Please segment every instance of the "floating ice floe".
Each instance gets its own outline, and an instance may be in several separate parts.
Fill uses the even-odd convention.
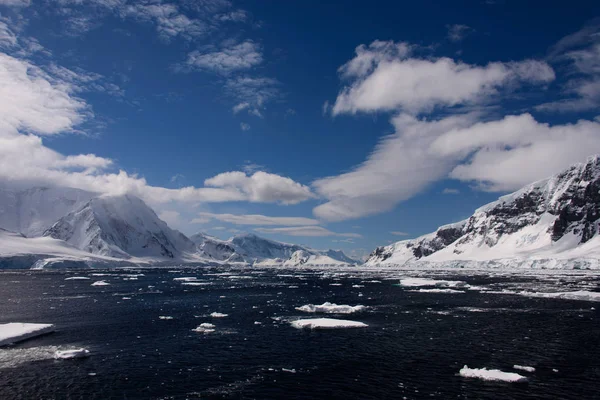
[[[223,318],[228,316],[228,314],[217,312],[212,312],[210,315],[211,317],[216,318]]]
[[[57,350],[53,356],[57,359],[67,359],[84,358],[89,356],[89,350],[82,348],[78,348],[80,349],[62,350]]]
[[[428,293],[438,293],[457,294],[463,294],[466,292],[465,291],[446,288],[447,289],[434,288],[432,289],[427,289],[409,290],[409,292]]]
[[[199,280],[195,277],[180,277],[172,279],[175,281],[190,282],[196,281]]]
[[[459,372],[460,376],[467,378],[474,378],[481,379],[487,381],[498,381],[519,383],[523,382],[527,382],[527,378],[523,376],[516,373],[502,372],[504,371],[493,369],[489,370],[485,368],[478,369],[476,368],[469,368],[466,364]]]
[[[470,286],[466,282],[462,281],[438,280],[425,278],[420,278],[408,277],[400,280],[400,286],[409,287],[422,287],[433,286],[437,287],[466,288]]]
[[[6,324],[0,324],[0,346],[18,342],[49,333],[54,331],[54,325],[50,324],[26,323],[8,323]]]
[[[358,305],[354,306],[346,305],[338,305],[330,302],[326,302],[320,305],[314,305],[312,304],[304,305],[300,307],[296,307],[296,311],[297,310],[310,313],[330,313],[349,314],[365,310],[367,308],[363,305]]]
[[[356,321],[336,319],[326,318],[316,318],[312,319],[302,319],[290,322],[291,326],[297,329],[331,329],[354,328],[358,328],[367,327],[368,325],[364,323]]]
[[[192,330],[192,331],[202,333],[213,333],[215,330],[215,325],[210,323],[203,323],[199,325],[199,326]]]
[[[164,320],[173,320],[173,317],[171,316],[159,316],[159,319]]]
[[[536,370],[534,367],[526,366],[517,365],[513,365],[513,368],[518,370],[522,370],[527,372],[531,372],[532,373],[536,371]]]
[[[544,298],[552,298],[572,300],[594,301],[596,302],[600,301],[600,292],[595,292],[580,290],[581,291],[563,292],[530,292],[524,291],[514,293],[522,296]]]
[[[97,281],[93,283],[92,282],[91,286],[107,286],[111,284],[105,281]]]
[[[85,277],[75,276],[76,277],[71,277],[65,278],[65,281],[74,280],[87,280],[91,279],[89,277]]]
[[[182,282],[182,285],[189,286],[207,286],[213,284],[209,282],[200,282],[190,281],[188,282]]]

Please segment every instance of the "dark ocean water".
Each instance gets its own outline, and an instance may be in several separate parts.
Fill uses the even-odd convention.
[[[469,290],[464,293],[422,293],[398,285],[400,276],[417,276],[408,272],[367,273],[284,270],[231,270],[213,269],[115,271],[53,272],[33,271],[0,273],[0,322],[35,322],[56,324],[56,332],[0,350],[0,399],[167,399],[206,398],[261,399],[431,399],[600,399],[600,314],[594,302],[526,297]],[[600,281],[596,276],[580,275],[519,277],[507,274],[441,275],[487,289],[570,290],[596,290]],[[349,319],[369,324],[368,328],[313,331],[293,329],[288,321],[318,316]],[[472,368],[495,368],[528,376],[526,385],[461,378],[457,373],[465,364]],[[297,311],[295,307],[326,302],[368,306],[366,311],[348,315],[314,315]],[[82,360],[53,360],[56,348],[86,347],[92,356]],[[205,321],[215,325],[215,333],[200,333],[191,331]],[[195,277],[205,285],[189,286],[173,278]],[[512,370],[514,364],[536,367],[535,373]],[[209,316],[212,311],[229,314],[221,319]],[[90,286],[96,280],[108,281],[109,286]],[[91,280],[64,280],[73,276],[89,276]],[[100,272],[107,276],[91,276]]]

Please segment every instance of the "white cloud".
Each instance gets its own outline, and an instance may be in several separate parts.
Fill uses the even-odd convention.
[[[472,28],[466,25],[460,24],[456,24],[452,25],[447,25],[448,33],[448,39],[453,42],[459,42],[463,40],[466,36],[472,32]]]
[[[506,191],[515,190],[533,181],[545,178],[573,163],[583,161],[589,155],[600,152],[600,123],[582,120],[574,124],[550,125],[538,122],[529,114],[510,116],[495,121],[479,122],[480,114],[453,115],[437,120],[421,120],[406,114],[402,114],[391,120],[397,132],[383,138],[365,162],[347,173],[318,180],[313,184],[317,192],[330,201],[316,207],[313,211],[316,216],[325,220],[334,221],[357,218],[390,210],[400,202],[417,194],[434,182],[448,177],[474,183],[484,190],[495,191]]]
[[[300,217],[276,217],[254,214],[245,215],[223,214],[217,214],[205,212],[200,212],[198,220],[192,220],[192,222],[205,223],[205,222],[213,219],[238,225],[250,225],[269,226],[273,225],[290,226],[303,226],[318,225],[320,222],[316,219]]]
[[[254,230],[261,233],[274,234],[278,234],[294,236],[322,237],[327,236],[335,236],[357,238],[363,237],[359,234],[355,233],[336,233],[329,230],[325,228],[318,226],[302,226],[300,227],[293,227],[271,228],[257,228]]]
[[[240,124],[240,129],[243,131],[247,131],[251,129],[251,126],[249,124],[242,122]]]
[[[259,44],[250,40],[217,50],[207,52],[193,51],[189,54],[186,62],[186,66],[193,69],[207,70],[223,74],[228,74],[234,71],[248,69],[261,64],[263,60],[261,49]]]
[[[343,88],[338,95],[332,110],[333,115],[344,113],[388,111],[402,110],[411,113],[429,112],[438,107],[448,107],[484,103],[501,88],[524,83],[535,84],[549,83],[555,76],[552,68],[543,62],[532,60],[505,63],[495,62],[482,66],[468,64],[448,58],[409,58],[410,48],[407,44],[376,41],[368,47],[360,46],[356,49],[356,56],[340,68],[343,77],[350,80],[349,85]]]
[[[294,204],[314,196],[309,188],[288,178],[256,171],[251,177],[239,172],[246,178],[223,182],[222,178],[231,174],[223,174],[208,180],[208,187],[186,187],[178,189],[169,189],[150,185],[144,178],[123,171],[111,172],[110,168],[114,167],[112,160],[92,154],[82,154],[64,155],[51,149],[44,144],[42,136],[76,132],[77,125],[92,118],[93,114],[88,104],[76,94],[95,84],[99,75],[78,72],[55,65],[43,69],[27,60],[0,53],[0,182],[23,185],[68,186],[96,192],[117,194],[130,193],[141,197],[153,205],[175,201],[188,203],[233,201],[278,202],[285,204]]]
[[[250,202],[260,202],[290,204],[295,204],[314,197],[309,187],[296,182],[289,178],[261,171],[256,172],[249,176],[245,173],[240,171],[234,171],[232,172],[226,172],[205,180],[205,186],[224,189],[241,192]]]
[[[170,210],[164,210],[158,214],[159,218],[168,224],[170,227],[175,228],[179,227],[182,223],[182,221],[180,213],[176,211]]]
[[[13,31],[9,28],[5,22],[0,21],[0,48],[9,48],[17,45],[17,38]]]
[[[390,232],[392,235],[399,236],[408,236],[409,234],[405,232],[399,231],[392,231]]]

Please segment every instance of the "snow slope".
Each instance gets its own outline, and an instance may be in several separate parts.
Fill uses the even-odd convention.
[[[198,257],[230,263],[245,263],[256,266],[269,266],[274,265],[291,266],[351,265],[359,263],[348,257],[341,251],[330,250],[324,251],[312,249],[296,245],[269,240],[250,233],[238,235],[226,240],[222,240],[200,233],[189,238],[196,244]]]
[[[30,189],[17,191],[0,189],[0,228],[15,232],[19,232],[29,237],[40,236],[61,217],[78,208],[97,195],[83,190],[68,188],[55,188],[35,187]]]
[[[80,208],[62,217],[44,233],[44,235],[63,240],[77,248],[95,254],[118,258],[130,258],[131,256],[145,258],[168,259],[176,258],[193,248],[193,243],[180,232],[170,229],[166,223],[159,219],[155,212],[140,199],[131,195],[121,195],[119,196],[103,196],[92,198]]]
[[[515,264],[531,265],[535,262],[554,261],[556,266],[564,265],[555,261],[582,260],[586,264],[597,268],[600,257],[600,238],[598,233],[600,214],[600,155],[588,159],[586,163],[576,164],[556,175],[529,185],[515,192],[477,209],[469,219],[453,224],[440,227],[436,232],[413,239],[401,241],[388,246],[377,248],[370,256],[365,265],[407,265],[415,263],[443,263],[463,261],[485,263],[497,260],[509,260]]]

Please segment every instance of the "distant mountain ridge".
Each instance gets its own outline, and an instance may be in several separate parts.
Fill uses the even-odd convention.
[[[600,217],[600,156],[589,157],[586,163],[576,164],[549,178],[530,184],[515,192],[477,209],[471,217],[462,221],[440,227],[437,231],[414,239],[405,240],[375,249],[367,260],[366,265],[403,265],[426,262],[485,261],[508,259],[534,260],[553,259],[600,259],[599,221]]]
[[[172,229],[147,205],[140,199],[131,195],[102,195],[69,188],[33,188],[21,191],[0,190],[0,229],[4,230],[0,236],[0,260],[3,251],[14,256],[19,253],[18,246],[30,252],[40,248],[39,257],[50,254],[58,258],[62,255],[71,261],[81,256],[82,252],[91,255],[84,257],[96,263],[129,261],[150,263],[174,261],[186,263],[230,263],[252,265],[345,265],[358,263],[341,252],[333,250],[321,251],[261,238],[252,234],[237,235],[227,241],[203,234],[197,234],[189,238],[178,231]],[[57,239],[43,242],[42,237]]]

